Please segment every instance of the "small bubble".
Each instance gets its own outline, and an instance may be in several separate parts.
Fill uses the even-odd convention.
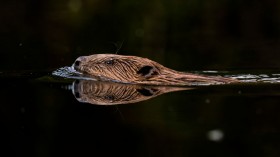
[[[23,44],[21,43],[19,43],[20,48]]]
[[[217,142],[221,141],[223,139],[224,135],[223,131],[218,129],[214,129],[216,130],[212,130],[207,133],[207,136],[209,140]]]
[[[210,103],[210,99],[206,99],[205,102],[205,103],[209,104]]]
[[[239,89],[238,94],[242,94],[242,91],[240,90]]]

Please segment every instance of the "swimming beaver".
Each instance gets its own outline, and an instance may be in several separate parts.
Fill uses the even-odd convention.
[[[177,86],[190,85],[188,86],[199,85],[222,84],[239,82],[236,80],[231,78],[227,78],[219,76],[207,76],[190,73],[179,72],[165,67],[158,63],[149,59],[135,56],[128,56],[113,54],[94,54],[96,55],[84,56],[78,57],[72,66],[75,70],[83,74],[91,76],[97,77],[101,80],[106,80],[119,82],[126,83],[141,84],[152,85],[170,85]]]

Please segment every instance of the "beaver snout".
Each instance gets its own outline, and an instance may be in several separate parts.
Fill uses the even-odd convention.
[[[78,71],[80,68],[79,68],[81,64],[82,61],[83,63],[86,59],[86,57],[84,56],[80,56],[82,57],[78,57],[75,61],[72,66],[74,69]]]

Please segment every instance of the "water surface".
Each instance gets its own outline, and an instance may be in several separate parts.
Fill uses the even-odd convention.
[[[0,90],[2,100],[1,105],[2,143],[4,143],[3,150],[12,155],[32,155],[37,156],[70,155],[114,156],[118,155],[127,156],[233,156],[262,156],[279,155],[280,129],[279,124],[280,98],[280,85],[276,83],[249,83],[229,85],[201,86],[190,89],[164,93],[142,101],[117,105],[104,105],[78,101],[73,90],[76,78],[69,78],[52,77],[51,72],[45,73],[34,73],[21,76],[7,75],[1,74],[2,85]],[[277,73],[250,73],[253,77],[265,74],[264,78],[277,78]],[[233,72],[218,72],[221,74],[232,76],[238,76]],[[91,88],[101,83],[92,79]],[[143,93],[148,97],[151,91],[146,88]],[[217,72],[212,72],[215,76]],[[208,71],[203,73],[212,73]]]

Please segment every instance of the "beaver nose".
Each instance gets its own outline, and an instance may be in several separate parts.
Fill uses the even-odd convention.
[[[86,60],[86,57],[84,56],[80,56],[82,57],[78,57],[73,64],[74,65],[72,65],[75,70],[78,70],[80,65],[82,64],[80,63]]]

